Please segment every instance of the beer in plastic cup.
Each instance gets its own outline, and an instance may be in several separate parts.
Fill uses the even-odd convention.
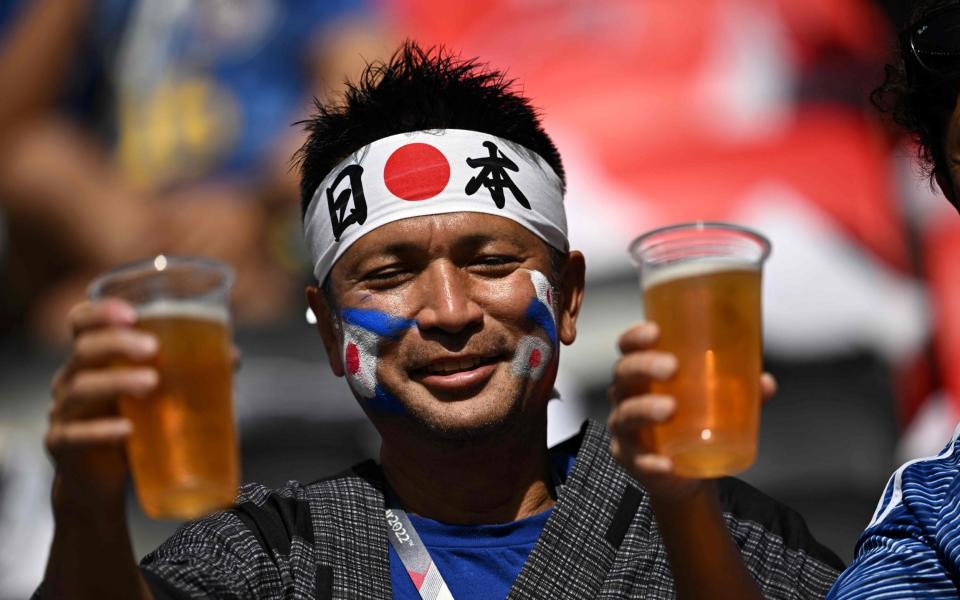
[[[652,381],[650,393],[674,396],[677,403],[676,413],[666,422],[651,426],[640,432],[648,446],[672,459],[677,475],[694,478],[710,478],[742,472],[755,461],[761,396],[760,379],[762,369],[761,294],[761,269],[771,247],[762,235],[742,227],[721,223],[698,222],[661,228],[644,234],[631,243],[630,252],[639,269],[646,319],[655,322],[661,330],[656,349],[674,353],[679,364],[675,375],[666,382]]]
[[[152,260],[122,267],[100,276],[90,285],[89,296],[95,300],[111,297],[123,299],[137,308],[136,328],[152,333],[158,339],[158,352],[152,364],[158,371],[159,387],[148,397],[119,399],[119,413],[131,421],[134,429],[127,446],[128,458],[138,498],[145,513],[154,518],[192,519],[233,503],[239,483],[239,461],[232,406],[232,351],[227,297],[233,277],[231,269],[220,263],[204,259],[159,256]]]

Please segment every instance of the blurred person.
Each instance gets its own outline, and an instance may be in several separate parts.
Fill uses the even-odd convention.
[[[316,2],[301,0],[265,0],[157,2],[130,0],[41,0],[30,2],[5,1],[0,8],[0,84],[5,91],[0,101],[0,204],[9,234],[2,320],[8,325],[28,315],[28,330],[46,340],[67,340],[61,317],[79,299],[91,275],[110,267],[161,252],[217,257],[236,266],[235,308],[241,324],[276,319],[290,305],[303,262],[285,241],[296,222],[296,182],[285,159],[303,141],[300,133],[287,127],[304,114],[309,96],[333,94],[360,54],[377,55],[378,35],[363,33],[370,16],[363,0]]]
[[[70,315],[75,338],[72,355],[54,378],[54,401],[47,441],[57,472],[52,498],[57,528],[40,597],[305,597],[424,598],[559,597],[805,598],[822,596],[837,573],[840,561],[811,537],[800,516],[736,479],[686,480],[674,477],[669,461],[636,444],[638,428],[670,417],[673,401],[647,394],[650,379],[670,377],[676,362],[650,350],[657,331],[646,323],[630,329],[618,341],[624,354],[614,369],[609,429],[588,421],[578,436],[547,450],[546,409],[557,373],[560,345],[574,342],[584,286],[584,257],[567,244],[563,171],[560,156],[527,100],[498,71],[408,43],[387,64],[373,64],[340,104],[319,106],[301,155],[303,224],[318,284],[306,290],[333,373],[346,377],[351,391],[381,436],[380,464],[369,461],[333,477],[272,490],[256,484],[245,485],[234,507],[186,525],[137,566],[130,548],[122,499],[127,470],[122,445],[131,430],[114,406],[118,395],[140,395],[157,384],[151,368],[108,369],[117,356],[142,364],[157,350],[150,337],[129,329],[135,317],[129,306],[113,301],[79,304]],[[422,539],[426,551],[407,554],[410,540]],[[773,381],[764,375],[764,395],[773,395]]]
[[[960,456],[960,430],[959,426],[951,441],[938,455],[909,461],[898,469],[888,482],[871,521],[857,544],[855,560],[840,577],[827,596],[832,599],[874,598],[957,598],[960,567],[960,529],[957,519],[960,496],[958,492]],[[948,201],[960,212],[960,103],[957,98],[960,87],[960,3],[956,0],[927,0],[917,3],[910,24],[901,32],[898,63],[887,67],[885,83],[874,94],[875,102],[912,136],[918,144],[920,159]],[[953,234],[946,247],[954,250],[954,260],[949,266],[950,283],[956,291],[956,271],[960,238],[957,218],[953,215],[947,227]],[[941,328],[955,326],[957,317],[955,313],[952,317],[938,323]],[[960,361],[955,347],[942,349],[953,361]]]

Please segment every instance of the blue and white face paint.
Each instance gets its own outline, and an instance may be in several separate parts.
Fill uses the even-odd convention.
[[[530,335],[525,336],[520,340],[512,363],[512,370],[517,376],[529,378],[538,382],[552,358],[554,350],[558,344],[558,338],[554,304],[554,292],[546,276],[537,270],[530,270],[529,272],[535,295],[528,306],[524,316],[545,332],[548,341],[544,341],[541,337]]]
[[[383,388],[377,379],[381,343],[385,340],[397,341],[406,330],[417,327],[415,321],[396,317],[380,311],[367,309],[347,308],[342,311],[341,318],[343,332],[342,357],[347,379],[354,392],[373,410],[391,413],[402,413],[404,409],[399,400]]]
[[[351,387],[367,408],[381,412],[400,414],[404,411],[402,403],[382,385],[377,376],[383,342],[397,342],[408,330],[418,327],[415,320],[397,316],[373,309],[348,308],[342,311],[341,320],[343,335],[342,358],[346,376]],[[535,382],[541,379],[559,343],[556,322],[555,293],[546,276],[538,270],[528,270],[533,296],[523,314],[526,324],[542,331],[540,335],[524,335],[519,341],[511,363],[512,373],[521,378],[528,378]]]

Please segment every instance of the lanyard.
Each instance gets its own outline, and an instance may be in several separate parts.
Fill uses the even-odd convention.
[[[388,537],[420,595],[423,600],[454,600],[453,597],[429,553],[404,510],[397,508],[387,508],[385,512],[388,529]]]
[[[388,531],[387,536],[415,586],[423,600],[454,600],[453,596],[424,544],[421,540],[408,516],[404,510],[397,507],[384,509]],[[558,496],[563,484],[563,480],[555,466],[551,464],[550,474],[554,489],[554,493]]]

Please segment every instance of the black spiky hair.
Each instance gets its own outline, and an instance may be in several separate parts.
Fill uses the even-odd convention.
[[[337,164],[353,152],[379,139],[405,132],[434,129],[459,129],[474,130],[504,138],[536,152],[549,164],[565,184],[565,175],[558,151],[541,126],[538,112],[524,96],[514,90],[515,83],[503,73],[473,59],[464,59],[441,47],[421,48],[416,42],[407,41],[387,61],[369,63],[357,83],[348,83],[342,102],[326,105],[317,100],[315,115],[302,123],[310,135],[297,154],[301,177],[301,209],[304,214],[318,185]]]

